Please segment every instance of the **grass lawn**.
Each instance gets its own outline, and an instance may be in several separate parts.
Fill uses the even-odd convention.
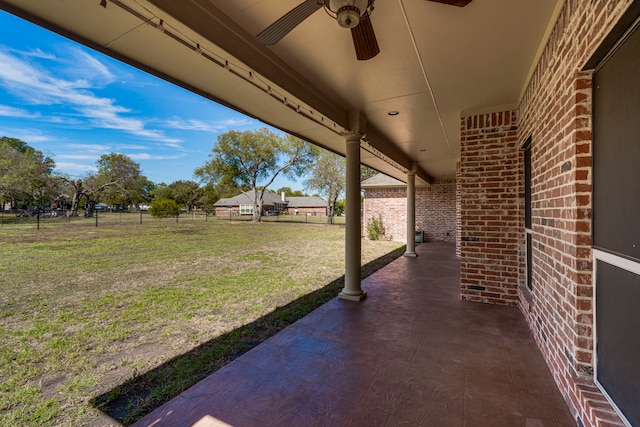
[[[148,225],[115,224],[96,228],[88,226],[43,228],[3,227],[0,235],[0,426],[84,425],[107,413],[126,426],[331,298],[342,288],[341,277],[344,270],[344,228],[305,224],[214,222],[155,223]],[[363,276],[368,274],[403,253],[398,243],[364,241],[363,246]]]

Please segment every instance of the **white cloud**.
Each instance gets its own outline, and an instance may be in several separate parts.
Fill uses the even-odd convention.
[[[19,128],[0,128],[0,132],[1,136],[8,136],[19,139],[26,142],[31,145],[34,143],[40,143],[53,141],[56,139],[49,135],[44,134],[39,130],[35,129]]]
[[[61,171],[68,172],[93,172],[97,171],[97,166],[93,165],[79,163],[65,162],[56,162],[56,169]]]
[[[71,143],[69,144],[65,144],[65,148],[86,152],[97,153],[106,153],[112,150],[112,148],[110,145],[94,144],[81,144]]]
[[[183,130],[200,131],[212,132],[216,133],[226,129],[242,126],[246,126],[252,122],[252,120],[241,118],[243,119],[231,119],[219,121],[215,121],[207,122],[199,120],[189,119],[191,120],[186,120],[179,118],[174,118],[163,123],[168,128]]]
[[[169,160],[178,159],[184,157],[184,155],[175,155],[167,156],[157,155],[146,153],[141,153],[137,154],[128,154],[127,156],[134,160],[138,161],[139,160]]]
[[[3,65],[0,69],[0,83],[16,96],[34,104],[52,105],[57,104],[66,105],[78,112],[95,127],[117,130],[147,139],[173,144],[182,143],[180,139],[169,137],[159,130],[147,129],[143,120],[123,116],[131,112],[128,108],[116,105],[116,100],[95,95],[90,89],[102,86],[107,79],[112,81],[113,77],[107,68],[97,60],[83,53],[74,55],[82,58],[80,65],[95,72],[84,72],[82,77],[75,80],[55,77],[45,68],[14,55],[8,50],[0,45],[0,61]]]
[[[38,58],[41,59],[56,60],[57,58],[56,56],[50,53],[43,52],[40,48],[35,49],[35,50],[19,52],[22,56]]]
[[[67,160],[97,160],[97,158],[95,154],[60,154],[56,155],[56,160],[60,159]]]
[[[27,110],[13,107],[5,105],[0,105],[0,116],[16,118],[37,119],[41,118],[41,114],[38,112],[31,112]]]
[[[114,144],[114,149],[121,150],[119,151],[128,150],[145,150],[149,148],[148,146],[139,145],[125,144],[116,144],[115,146]]]
[[[97,59],[78,47],[70,50],[72,54],[69,71],[77,75],[81,75],[95,83],[101,83],[105,85],[116,80],[116,78],[106,66]]]

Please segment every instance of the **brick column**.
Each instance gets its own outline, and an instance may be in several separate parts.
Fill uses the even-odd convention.
[[[517,304],[518,272],[519,267],[518,256],[520,233],[518,218],[518,181],[517,116],[515,110],[479,115],[462,118],[461,126],[461,156],[459,177],[460,189],[460,212],[461,234],[460,241],[461,263],[461,292],[463,300],[511,305]]]

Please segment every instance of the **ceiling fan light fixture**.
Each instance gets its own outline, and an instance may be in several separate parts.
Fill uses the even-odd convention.
[[[323,5],[327,13],[336,20],[340,27],[347,29],[355,28],[363,18],[369,15],[373,9],[373,4],[375,0],[324,0]]]
[[[340,27],[348,29],[354,28],[359,24],[360,20],[360,16],[358,10],[351,6],[345,6],[338,11],[336,19]]]

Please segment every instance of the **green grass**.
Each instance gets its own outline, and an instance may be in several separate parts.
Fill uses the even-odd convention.
[[[101,415],[101,410],[127,425],[336,295],[342,286],[344,243],[344,228],[290,223],[247,223],[215,221],[162,222],[145,225],[119,223],[96,228],[91,226],[29,228],[14,226],[0,228],[0,426],[84,425]],[[363,274],[370,273],[400,254],[398,243],[363,241]]]

